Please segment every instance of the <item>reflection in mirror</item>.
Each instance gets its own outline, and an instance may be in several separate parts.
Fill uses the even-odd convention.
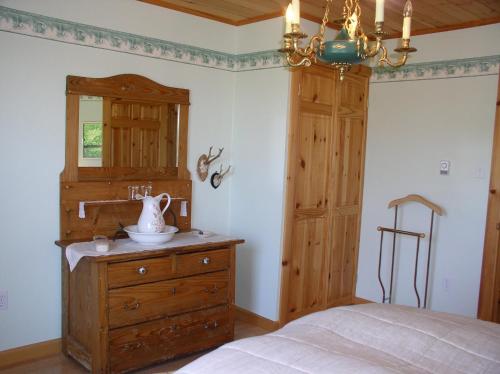
[[[102,161],[103,129],[103,98],[94,96],[80,96],[79,115],[79,149],[78,153],[79,157],[79,167],[102,167]]]
[[[121,167],[144,168],[176,167],[178,160],[179,111],[179,104],[159,104],[104,97],[86,96],[80,96],[79,125],[79,167]]]

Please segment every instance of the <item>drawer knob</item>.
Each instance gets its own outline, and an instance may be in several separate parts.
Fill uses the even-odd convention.
[[[208,323],[208,322],[204,324],[204,328],[207,329],[214,329],[218,327],[218,322],[216,321],[215,320],[213,324]]]
[[[126,304],[124,306],[125,311],[126,310],[135,310],[139,308],[140,304],[138,302],[132,305]]]
[[[204,257],[201,261],[202,264],[206,265],[210,264],[211,260],[209,257]]]
[[[127,344],[122,347],[122,351],[130,351],[139,349],[143,347],[144,345],[144,343],[142,342],[138,342],[136,343],[131,343]]]
[[[215,285],[211,288],[206,287],[204,291],[211,294],[216,294],[219,290],[217,286]]]
[[[142,266],[138,268],[137,267],[137,272],[141,275],[145,275],[147,272],[147,268],[143,266]]]

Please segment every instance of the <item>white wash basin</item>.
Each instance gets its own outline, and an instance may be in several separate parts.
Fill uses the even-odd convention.
[[[153,232],[151,233],[142,233],[138,231],[138,225],[131,225],[124,228],[124,230],[129,236],[132,240],[138,243],[146,245],[157,245],[165,243],[171,240],[176,232],[180,230],[176,227],[166,225],[162,232],[158,233]]]

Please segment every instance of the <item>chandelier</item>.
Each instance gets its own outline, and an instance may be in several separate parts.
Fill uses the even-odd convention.
[[[306,47],[301,47],[300,41],[308,36],[301,31],[300,24],[300,0],[292,0],[287,9],[283,47],[280,51],[286,54],[287,63],[292,67],[309,66],[318,60],[331,65],[339,70],[341,81],[352,65],[361,63],[368,58],[377,57],[380,66],[388,65],[392,67],[399,67],[404,65],[407,61],[409,53],[416,52],[415,48],[410,47],[410,35],[412,11],[411,1],[407,0],[403,12],[403,28],[401,46],[395,49],[400,55],[397,61],[391,61],[387,50],[382,41],[387,34],[383,31],[384,19],[384,0],[376,0],[375,31],[370,34],[371,40],[365,34],[361,25],[361,8],[358,0],[345,0],[342,18],[337,22],[342,26],[334,40],[326,41],[324,37],[326,27],[329,21],[329,15],[333,0],[326,0],[325,13],[318,33],[312,37]]]

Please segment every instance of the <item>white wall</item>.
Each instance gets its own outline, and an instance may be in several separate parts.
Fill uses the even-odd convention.
[[[0,194],[5,197],[0,212],[2,247],[0,254],[0,289],[9,291],[9,310],[0,312],[0,350],[60,337],[61,310],[60,289],[60,249],[53,244],[59,237],[59,174],[64,167],[65,129],[65,81],[67,74],[100,77],[124,73],[133,73],[146,76],[162,84],[191,89],[191,102],[189,128],[188,166],[193,175],[193,226],[225,233],[229,231],[229,183],[223,183],[219,189],[213,190],[208,183],[200,183],[194,173],[197,157],[208,150],[209,145],[225,147],[225,157],[230,159],[234,73],[213,69],[62,43],[4,32],[0,32],[0,42],[3,52],[0,61],[0,125],[3,133],[0,139],[0,167],[2,178]],[[121,20],[120,29],[128,29],[126,15],[110,11],[123,5],[133,16],[145,6],[139,2],[107,1],[100,11],[92,10],[97,20]],[[232,27],[225,28],[214,22],[196,20],[189,25],[193,28],[193,44],[198,41],[197,35],[224,35],[232,32]],[[51,2],[47,10],[81,18],[84,10],[77,7],[80,1]],[[16,7],[44,14],[45,7],[38,1],[5,1],[1,4]],[[149,20],[150,27],[160,29],[169,23],[152,16]],[[167,40],[175,39],[176,33],[164,36]],[[162,8],[147,6],[157,12],[164,12]],[[131,29],[136,21],[130,16]],[[75,12],[70,11],[73,6],[79,8]],[[140,25],[147,25],[143,18]]]
[[[245,244],[238,246],[237,257],[237,283],[236,304],[272,320],[278,320],[279,288],[280,282],[284,179],[285,171],[289,73],[285,68],[237,73],[236,92],[232,150],[232,161],[236,166],[232,180],[230,216],[231,234],[246,239]]]
[[[236,49],[236,37],[235,33],[236,27],[164,8],[133,0],[87,0],[83,1],[73,0],[0,0],[0,5],[16,9],[85,24],[179,43],[230,53],[234,53]]]
[[[500,23],[490,25],[425,35],[412,37],[411,41],[411,45],[419,50],[415,53],[409,55],[408,63],[413,63],[430,62],[446,60],[464,59],[474,57],[500,55],[500,43],[498,43],[498,38],[500,34]],[[396,55],[392,51],[400,40],[398,39],[387,40],[387,47],[390,52],[392,57],[396,58]]]
[[[364,196],[357,288],[357,296],[380,302],[382,293],[377,280],[377,266],[380,235],[376,230],[377,225],[392,227],[395,212],[386,208],[390,200],[412,193],[420,194],[443,207],[447,214],[436,221],[431,271],[430,304],[432,309],[472,316],[476,315],[480,279],[493,130],[498,79],[498,75],[385,83],[371,83],[370,90]],[[418,61],[442,60],[500,54],[500,48],[497,42],[500,32],[500,24],[479,28],[415,37],[412,44],[419,48]],[[397,303],[415,305],[412,280],[415,248],[415,240],[409,239],[398,242],[401,254],[396,274],[397,289],[395,294]],[[428,211],[412,204],[402,209],[399,225],[410,230],[427,232],[430,218]],[[383,273],[387,275],[392,238],[389,234],[385,239],[385,267]],[[439,176],[439,160],[451,160],[450,176]],[[470,39],[477,40],[466,48],[444,48]],[[421,260],[425,261],[428,243],[427,239],[421,244]],[[423,295],[423,276],[418,282]]]

